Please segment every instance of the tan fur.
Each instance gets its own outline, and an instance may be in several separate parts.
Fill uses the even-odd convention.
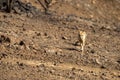
[[[83,54],[84,52],[85,43],[86,37],[87,35],[85,31],[79,31],[79,40],[82,52]]]
[[[87,34],[85,31],[82,31],[78,29],[78,41],[76,42],[77,46],[80,42],[80,47],[82,51],[83,54],[84,52],[85,43]]]
[[[80,27],[76,26],[75,26],[78,31],[78,41],[74,44],[78,45],[79,42],[80,44],[81,49],[82,51],[82,55],[84,52],[85,43],[87,34],[83,29],[83,31],[78,28]]]

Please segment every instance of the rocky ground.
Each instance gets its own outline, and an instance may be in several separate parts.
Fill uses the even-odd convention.
[[[120,80],[120,0],[55,0],[50,4],[49,13],[45,15],[44,10],[37,0],[28,0],[27,2],[24,0],[21,5],[16,3],[11,13],[6,13],[3,9],[0,13],[0,80]],[[77,26],[81,31],[83,30],[87,33],[87,37],[86,42],[84,54],[80,51],[80,46],[75,44],[78,39],[78,31]]]

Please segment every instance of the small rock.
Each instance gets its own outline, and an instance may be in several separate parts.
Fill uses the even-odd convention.
[[[90,51],[93,55],[95,52],[95,50],[93,49]]]
[[[8,54],[2,53],[0,55],[1,58],[5,58],[7,55]]]
[[[77,7],[81,7],[80,6],[79,2],[78,4],[76,4]]]
[[[28,13],[27,16],[27,17],[31,17],[29,18],[33,17],[33,14],[32,13]]]
[[[48,34],[46,33],[44,33],[44,36],[48,36]]]
[[[67,40],[68,38],[64,36],[62,36],[62,39]]]
[[[0,43],[6,42],[10,43],[11,42],[10,38],[3,35],[1,35],[0,38]]]
[[[120,32],[120,27],[116,27],[118,28],[114,29],[116,32]]]
[[[101,67],[102,69],[106,69],[106,68],[103,64]]]
[[[5,18],[9,17],[7,15],[3,15],[4,19]]]
[[[24,45],[26,44],[22,41],[20,41],[19,45],[23,46]]]
[[[111,30],[111,26],[106,26],[106,29]]]
[[[76,46],[80,46],[80,44],[81,46],[80,41],[76,41],[74,45]]]
[[[49,72],[51,73],[55,73],[55,70],[50,70]]]
[[[11,42],[10,38],[7,37],[5,41],[9,43]]]
[[[118,62],[116,63],[119,63],[120,65],[120,59],[116,61]]]
[[[23,66],[25,64],[18,62],[16,63],[20,66]]]
[[[95,73],[93,71],[89,71],[91,73]]]
[[[53,49],[49,49],[45,52],[51,53],[55,53],[57,52]]]
[[[76,70],[75,66],[74,68],[73,66],[72,71]]]
[[[120,78],[120,75],[117,76]]]
[[[19,7],[14,7],[14,9],[15,13],[20,14],[22,12],[17,8]]]
[[[99,75],[95,73],[91,73],[95,76],[97,76]]]
[[[84,72],[84,69],[80,68],[82,69],[79,69],[79,71]]]
[[[37,36],[41,36],[41,34],[39,33],[37,33]]]
[[[98,59],[95,59],[96,63],[100,65],[101,64]]]

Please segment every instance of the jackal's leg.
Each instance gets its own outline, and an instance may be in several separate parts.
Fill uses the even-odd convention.
[[[82,49],[82,55],[84,53],[84,49],[85,43],[84,40],[82,44],[81,42],[81,48],[82,46],[81,51]]]

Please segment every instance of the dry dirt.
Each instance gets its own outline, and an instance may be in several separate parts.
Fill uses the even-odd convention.
[[[26,16],[26,14],[20,14],[12,13],[0,12],[0,80],[120,80],[120,0],[57,0],[52,3],[50,7],[50,14],[44,14],[44,10],[36,0],[28,0],[34,6],[40,9],[40,16]],[[74,45],[78,39],[78,31],[76,27],[87,32],[87,36],[84,55],[81,53],[79,45]]]

